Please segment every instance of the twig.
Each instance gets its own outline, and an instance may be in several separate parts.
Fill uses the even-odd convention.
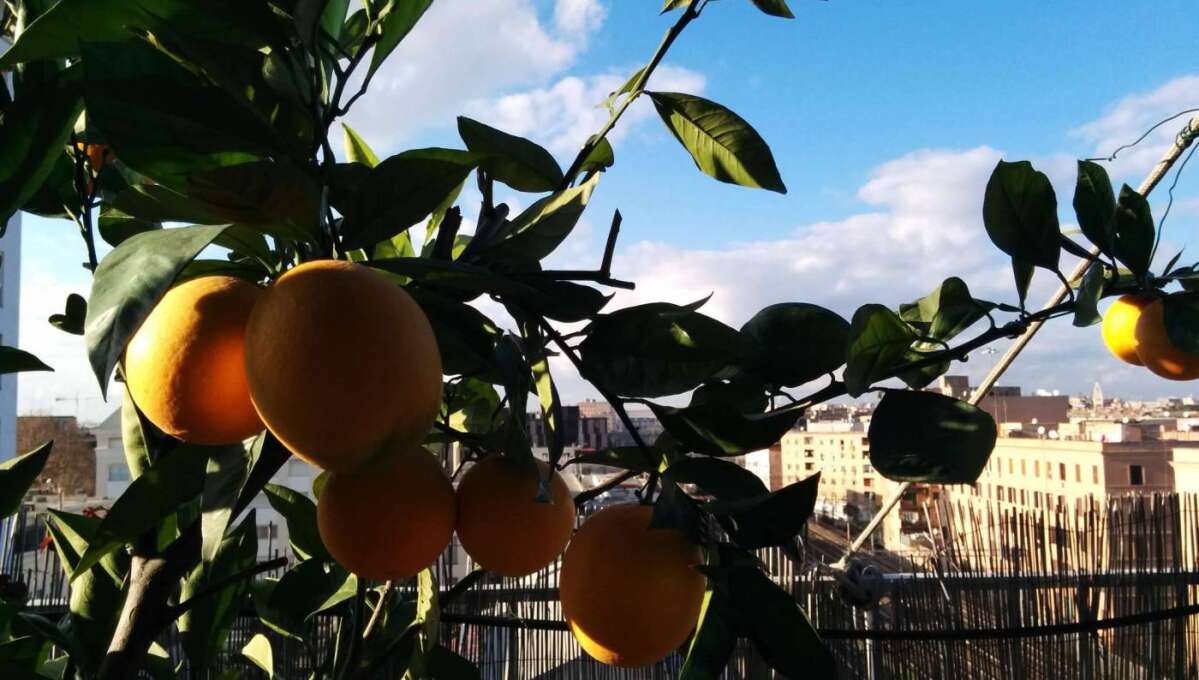
[[[393,590],[393,580],[387,580],[384,584],[382,592],[370,619],[364,628],[362,634],[363,639],[367,638],[381,619],[381,615],[387,605]]]
[[[619,210],[616,210],[612,220],[601,264],[600,271],[605,275],[609,275],[616,245],[623,218]]]
[[[601,485],[583,491],[574,497],[574,502],[576,507],[580,507],[589,501],[624,483],[626,481],[643,473],[637,471],[630,470],[617,475]]]
[[[611,278],[605,271],[575,270],[545,270],[529,272],[523,275],[533,278],[547,278],[559,281],[593,281],[610,287],[631,290],[635,290],[635,283]]]
[[[488,573],[482,569],[475,569],[439,596],[439,604],[444,609],[446,605],[450,604],[480,581]]]

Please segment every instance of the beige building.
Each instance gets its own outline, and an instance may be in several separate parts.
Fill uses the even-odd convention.
[[[1184,449],[1196,444],[1155,440],[1104,441],[1100,440],[1058,440],[1042,438],[1000,437],[987,465],[974,486],[950,487],[951,496],[966,496],[994,501],[1004,506],[1051,511],[1085,508],[1112,495],[1139,492],[1171,492],[1175,490],[1175,471],[1171,464],[1175,448]]]

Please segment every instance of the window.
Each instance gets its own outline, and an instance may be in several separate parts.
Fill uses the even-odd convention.
[[[122,448],[122,437],[110,437],[107,441],[107,447],[111,449],[116,448]]]
[[[1016,489],[1008,487],[1007,492],[1007,500],[1011,503],[1015,503],[1016,495]]]
[[[1140,486],[1144,484],[1144,473],[1142,465],[1129,465],[1129,475],[1130,485],[1135,486]]]
[[[1092,476],[1094,484],[1099,484],[1100,480],[1099,479],[1099,473],[1098,466],[1092,466]]]
[[[1027,503],[1026,491],[1022,488],[1019,493],[1020,503],[1022,505],[1026,505]]]
[[[1010,474],[1014,474],[1014,460],[1012,459],[1008,459],[1008,473]]]
[[[277,526],[273,523],[266,525],[257,525],[257,534],[259,539],[276,538],[278,537],[278,533]]]
[[[1081,482],[1081,467],[1079,464],[1075,464],[1075,482]]]
[[[1038,461],[1034,461],[1034,468],[1035,476],[1039,478],[1041,475],[1041,467],[1039,459]]]
[[[130,475],[127,466],[123,463],[113,463],[108,465],[107,474],[107,481],[112,482],[126,482],[130,481]]]
[[[995,490],[996,491],[995,496],[997,500],[1004,500],[1004,487],[996,485]]]
[[[872,479],[870,478],[865,478],[863,481],[863,486],[867,488],[873,487],[872,486]]]
[[[1059,480],[1063,481],[1067,481],[1067,469],[1065,463],[1059,463]]]
[[[1020,473],[1023,477],[1027,475],[1026,464],[1026,460],[1022,459],[1020,462]]]

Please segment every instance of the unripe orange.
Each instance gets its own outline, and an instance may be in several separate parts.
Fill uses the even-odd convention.
[[[482,568],[505,576],[518,577],[536,572],[551,563],[564,549],[574,528],[575,507],[567,485],[556,470],[550,478],[551,502],[537,502],[540,478],[544,477],[548,465],[542,461],[526,466],[517,461],[499,456],[492,456],[474,464],[464,473],[457,490],[457,533],[464,549]]]
[[[359,576],[382,581],[409,578],[434,562],[450,543],[455,525],[455,507],[454,490],[440,460],[417,444],[401,447],[390,447],[355,472],[330,474],[320,493],[317,516],[319,533],[326,548],[338,563]]]
[[[341,472],[354,469],[390,441],[402,445],[420,442],[427,433],[440,406],[442,379],[440,356],[432,328],[419,306],[403,289],[372,268],[343,261],[324,260],[305,263],[290,270],[268,288],[250,316],[246,337],[246,368],[253,402],[266,426],[296,455],[322,468]]]
[[[1118,358],[1133,365],[1143,365],[1137,353],[1138,342],[1136,332],[1137,322],[1144,308],[1151,300],[1130,294],[1121,296],[1110,305],[1104,314],[1101,326],[1102,336],[1105,344],[1111,353]]]
[[[190,280],[169,290],[147,317],[127,345],[124,358],[124,373],[133,400],[149,420],[169,435],[188,442],[209,445],[235,443],[262,431],[263,425],[252,404],[244,366],[244,338],[247,319],[263,291],[253,283],[227,276],[208,276]]]
[[[1145,306],[1141,312],[1136,327],[1137,351],[1141,362],[1151,371],[1157,375],[1171,380],[1184,381],[1199,378],[1199,356],[1176,347],[1169,339],[1164,320],[1164,302],[1158,298]]]
[[[565,554],[560,575],[560,596],[563,615],[576,639],[587,653],[604,664],[628,667],[644,666],[665,658],[685,641],[696,624],[705,590],[705,577],[694,567],[702,563],[702,551],[675,529],[650,529],[652,509],[648,506],[630,504],[607,507],[590,516],[572,539]]]

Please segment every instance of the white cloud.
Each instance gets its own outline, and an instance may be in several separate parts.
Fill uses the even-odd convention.
[[[378,148],[392,148],[420,130],[433,125],[450,123],[466,102],[516,88],[536,85],[570,67],[586,43],[587,35],[602,26],[604,10],[595,0],[559,0],[552,26],[547,26],[532,0],[447,0],[433,4],[416,28],[391,55],[372,82],[369,92],[354,105],[347,121]]]
[[[1171,80],[1152,90],[1126,96],[1107,110],[1102,116],[1071,131],[1071,135],[1093,145],[1093,153],[1104,158],[1121,146],[1133,142],[1158,121],[1184,110],[1199,107],[1199,75],[1185,75]],[[1174,141],[1176,135],[1192,114],[1187,114],[1175,120],[1162,125],[1136,146],[1122,151],[1109,170],[1114,177],[1142,176],[1150,170]]]
[[[606,122],[609,114],[602,104],[609,94],[623,86],[629,73],[612,72],[584,77],[567,76],[547,87],[509,94],[495,99],[476,99],[467,106],[468,114],[508,132],[533,138],[556,154],[569,156]],[[651,76],[655,89],[701,93],[707,82],[702,74],[685,68],[664,64]],[[652,105],[644,98],[640,98],[625,113],[620,122],[608,136],[612,144],[619,144],[638,123],[654,115]]]
[[[597,0],[557,0],[554,15],[556,25],[559,31],[566,35],[574,35],[584,38],[588,35],[599,30],[607,15],[607,9]]]

